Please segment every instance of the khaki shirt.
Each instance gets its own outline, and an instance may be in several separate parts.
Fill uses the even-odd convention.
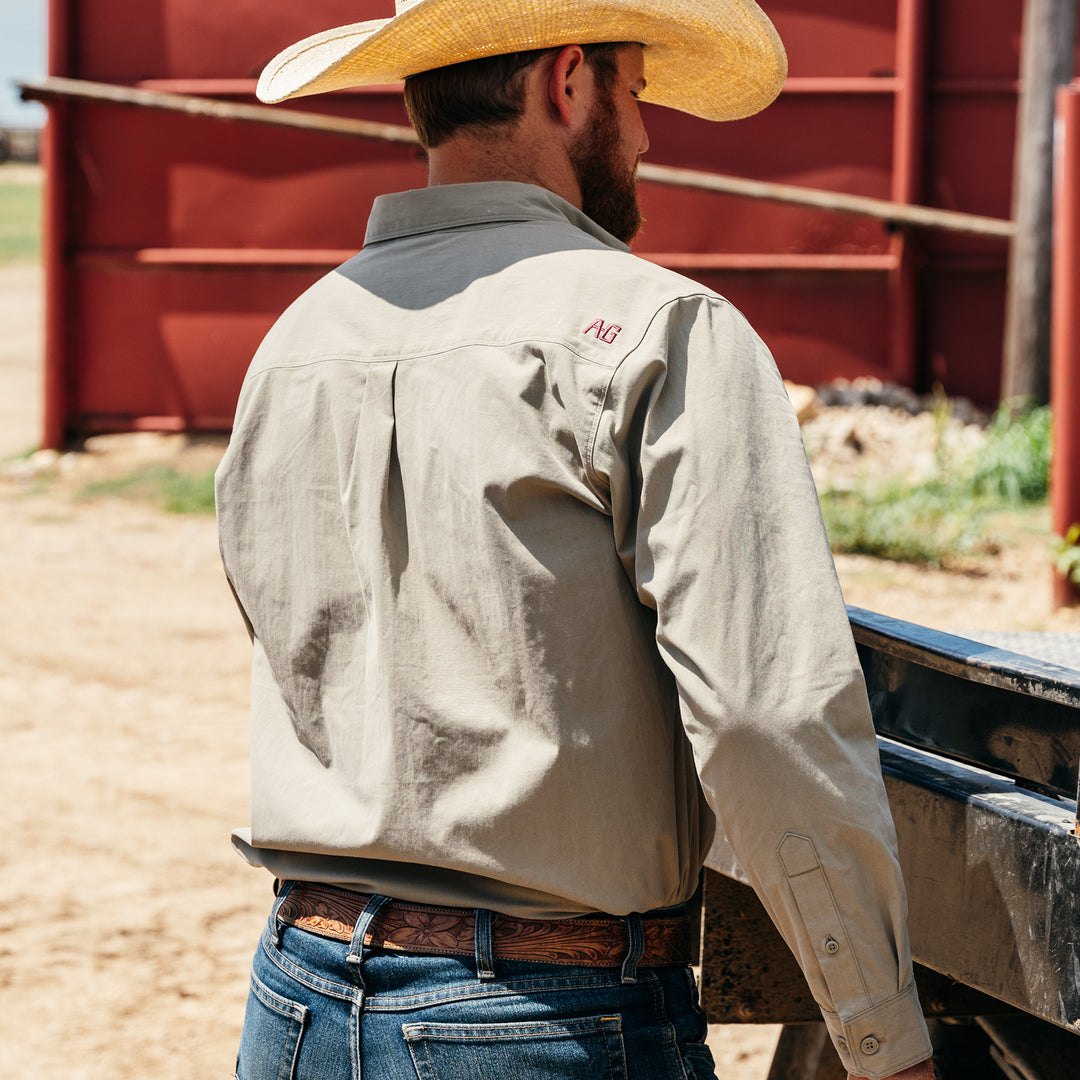
[[[796,421],[769,352],[730,303],[703,286],[642,260],[555,194],[531,185],[492,182],[394,194],[375,201],[364,251],[318,283],[286,311],[259,349],[242,388],[232,441],[217,477],[222,559],[254,637],[251,831],[236,838],[247,858],[283,877],[320,880],[422,902],[489,908],[531,917],[644,911],[681,902],[692,894],[717,824],[800,962],[848,1068],[875,1078],[921,1060],[931,1052],[911,980],[904,891],[865,690]]]

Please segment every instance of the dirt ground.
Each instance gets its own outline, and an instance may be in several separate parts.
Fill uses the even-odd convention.
[[[4,748],[0,769],[5,815],[0,902],[0,1076],[8,1080],[182,1080],[229,1076],[242,1015],[248,961],[271,899],[268,877],[245,866],[231,851],[227,834],[247,819],[247,641],[220,570],[212,518],[168,516],[147,505],[114,497],[89,500],[75,497],[88,478],[128,472],[137,464],[160,458],[192,470],[210,467],[222,447],[157,436],[99,440],[95,452],[54,464],[57,479],[0,477],[0,728]],[[946,629],[1080,629],[1073,613],[1051,613],[1045,535],[1035,529],[978,572],[958,576],[845,556],[838,565],[849,602]],[[40,431],[40,275],[36,268],[0,267],[0,459],[34,446]],[[763,1080],[777,1030],[742,1027],[713,1030],[719,1073],[726,1080]]]

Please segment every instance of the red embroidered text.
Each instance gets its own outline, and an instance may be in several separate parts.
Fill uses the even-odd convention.
[[[613,324],[606,324],[600,319],[596,319],[583,332],[585,335],[594,334],[598,341],[602,341],[609,344],[614,342],[617,336],[621,331],[623,327]]]

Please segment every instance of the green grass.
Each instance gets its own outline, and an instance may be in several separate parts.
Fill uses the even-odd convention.
[[[0,186],[0,265],[35,262],[40,258],[41,184],[36,182],[2,182]]]
[[[214,471],[192,474],[179,472],[171,465],[153,465],[138,469],[124,476],[90,483],[80,490],[79,497],[86,499],[106,497],[119,497],[152,502],[167,512],[182,514],[205,514],[214,512]]]
[[[937,482],[915,485],[894,482],[877,488],[846,491],[828,490],[821,494],[822,511],[833,552],[869,555],[888,560],[939,565],[957,556],[974,554],[987,545],[984,520],[989,507],[958,499],[949,487]]]
[[[1049,408],[1043,407],[1014,418],[1006,409],[999,410],[987,431],[987,440],[971,464],[962,470],[952,467],[945,455],[939,455],[937,475],[930,480],[916,485],[896,480],[852,490],[825,489],[819,497],[831,546],[835,552],[869,555],[885,559],[939,566],[959,558],[987,553],[997,547],[990,534],[992,515],[1006,509],[1037,505],[1047,499],[1051,437]]]
[[[969,494],[974,498],[986,498],[1011,506],[1031,505],[1043,502],[1047,499],[1051,445],[1051,414],[1049,406],[1042,406],[1014,418],[1006,407],[999,409],[987,430],[987,440],[976,458],[970,475],[967,479]]]

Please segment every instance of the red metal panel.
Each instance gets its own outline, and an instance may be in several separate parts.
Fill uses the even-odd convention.
[[[973,399],[983,403],[997,401],[1001,344],[1004,325],[1005,281],[1000,262],[996,260],[984,268],[955,266],[924,275],[922,282],[924,357],[929,377],[950,389],[959,386]]]
[[[105,82],[134,83],[148,79],[217,79],[256,78],[264,65],[285,46],[305,36],[333,26],[394,15],[393,0],[316,0],[308,4],[285,3],[280,0],[229,0],[215,3],[193,0],[51,0],[51,18],[66,18],[75,29],[71,75]]]
[[[49,304],[46,444],[58,445],[75,434],[132,428],[219,429],[229,426],[244,369],[255,347],[278,313],[317,276],[361,246],[370,202],[378,192],[423,184],[424,171],[409,148],[82,103],[52,108],[47,251]],[[58,0],[51,5],[51,73],[86,79],[253,99],[254,79],[267,60],[290,41],[324,26],[392,14],[393,3],[320,0],[318,21],[302,6],[252,0],[206,5],[194,0],[166,0],[141,6],[122,0]],[[396,123],[406,122],[399,92],[394,90],[324,98],[320,110]]]
[[[987,216],[1008,218],[1010,214],[1013,151],[1016,119],[1016,96],[1011,93],[941,95],[934,101],[925,137],[932,166],[927,197],[931,204],[947,209],[956,209]],[[964,247],[986,242],[955,234],[938,233],[929,238],[933,244]]]
[[[796,79],[809,76],[880,77],[895,74],[896,0],[775,0],[764,4],[765,9],[781,33],[789,58],[789,75]]]
[[[335,248],[360,249],[372,198],[381,191],[423,185],[425,174],[414,148],[398,144],[364,143],[295,130],[224,123],[209,119],[84,103],[75,107],[73,121],[79,132],[78,151],[71,166],[79,195],[71,207],[69,242],[76,251],[101,248],[184,247]],[[365,95],[349,112],[366,119],[405,123],[400,95]]]
[[[72,315],[81,332],[73,343],[76,407],[69,420],[75,429],[86,432],[149,427],[172,429],[227,429],[231,424],[242,366],[222,362],[222,358],[249,358],[279,313],[323,271],[307,269],[224,268],[213,270],[171,267],[161,270],[116,265],[77,272],[72,281]]]
[[[1022,0],[987,4],[981,0],[953,0],[933,6],[933,28],[930,38],[930,96],[925,135],[928,163],[925,198],[932,205],[1002,218],[1010,218],[1022,8]],[[948,233],[931,233],[922,238],[927,263],[923,283],[923,379],[940,381],[949,392],[962,392],[984,405],[996,402],[999,391],[1007,257],[1007,247],[1000,242]]]
[[[868,96],[847,102],[795,96],[782,99],[763,114],[733,125],[715,125],[657,108],[644,110],[650,137],[649,161],[888,198],[890,184],[891,102]],[[636,244],[638,251],[734,251],[781,252],[883,251],[888,245],[881,224],[852,216],[755,202],[682,188],[642,185],[646,225]]]
[[[934,0],[934,31],[929,43],[931,52],[930,65],[938,78],[969,79],[1002,78],[1013,81],[1019,76],[1020,34],[1024,0]]]
[[[82,432],[138,425],[213,427],[224,423],[260,329],[315,275],[360,246],[373,195],[424,183],[422,166],[410,148],[96,105],[52,106],[46,145],[50,164],[46,253],[49,296],[47,442]],[[1008,217],[1022,0],[775,0],[765,5],[789,48],[790,78],[778,102],[758,117],[716,126],[658,108],[647,109],[653,161]],[[773,349],[784,375],[811,382],[868,372],[928,389],[933,379],[986,405],[996,400],[1006,252],[1005,242],[923,232],[891,235],[881,224],[864,218],[643,184],[646,225],[636,250],[718,287],[743,308]],[[155,0],[53,0],[51,70],[59,75],[251,100],[257,71],[285,44],[324,27],[392,14],[392,0],[314,0],[306,6],[280,0]],[[304,100],[285,106],[402,123],[400,93],[387,88]]]
[[[869,375],[885,380],[890,377],[887,276],[879,273],[784,271],[769,271],[758,273],[693,271],[692,276],[724,295],[749,317],[770,347],[785,377],[811,385],[829,379]]]
[[[816,254],[823,257],[834,254],[875,256],[889,251],[888,234],[882,222],[852,215],[817,212],[790,205],[755,203],[742,198],[684,188],[674,189],[665,185],[641,183],[641,200],[646,222],[635,248],[640,255],[655,252],[697,252],[773,254],[779,257],[794,254]]]

